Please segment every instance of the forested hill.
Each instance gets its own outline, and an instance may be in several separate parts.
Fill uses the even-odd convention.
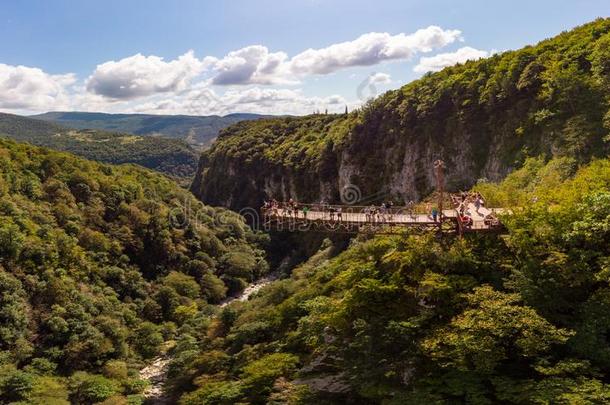
[[[349,184],[359,187],[363,200],[376,195],[396,201],[415,200],[427,195],[434,185],[432,163],[440,157],[447,163],[447,184],[450,189],[467,188],[481,178],[499,180],[522,163],[527,156],[571,156],[584,163],[594,156],[604,156],[609,152],[610,19],[600,19],[531,46],[445,69],[382,95],[349,115],[315,115],[299,118],[270,119],[239,123],[223,131],[214,146],[203,155],[193,189],[201,199],[214,205],[228,205],[234,208],[259,205],[266,194],[280,199],[291,196],[303,201],[317,201],[321,196],[337,202],[341,188]]]
[[[113,166],[90,161],[68,154],[0,139],[0,403],[57,404],[91,404],[109,400],[112,404],[143,403],[139,396],[146,384],[138,378],[137,370],[176,338],[195,333],[213,310],[212,303],[217,303],[228,294],[240,291],[247,283],[263,274],[267,268],[259,243],[265,243],[265,238],[252,233],[236,213],[204,206],[189,193],[164,176],[134,165]]]
[[[53,123],[10,114],[0,113],[0,136],[5,136],[20,141],[28,142],[32,144],[70,152],[91,159],[103,162],[116,164],[127,163],[134,163],[144,166],[189,182],[197,169],[197,152],[183,140],[158,137],[146,137],[123,133],[109,132],[97,130],[79,130],[69,129]]]
[[[131,133],[139,135],[160,135],[170,138],[182,139],[197,147],[208,147],[217,136],[220,130],[230,125],[243,120],[254,120],[266,116],[257,114],[238,113],[219,116],[162,115],[142,114],[113,114],[89,112],[50,112],[31,117],[53,122],[75,129],[98,129]]]

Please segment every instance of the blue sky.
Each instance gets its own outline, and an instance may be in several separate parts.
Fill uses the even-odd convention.
[[[21,113],[61,110],[204,114],[246,111],[272,113],[308,113],[315,109],[342,110],[346,104],[355,107],[373,93],[397,87],[420,76],[427,70],[437,70],[446,65],[533,43],[594,19],[608,16],[610,6],[607,0],[549,1],[383,1],[306,0],[160,1],[15,1],[0,2],[0,110]]]

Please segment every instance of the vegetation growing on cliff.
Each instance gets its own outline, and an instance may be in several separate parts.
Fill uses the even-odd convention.
[[[496,237],[473,235],[466,238],[440,241],[432,236],[397,236],[355,241],[349,249],[333,259],[326,248],[293,272],[292,278],[274,282],[250,302],[234,304],[200,327],[184,326],[171,372],[175,389],[192,391],[182,396],[181,404],[270,403],[465,403],[601,403],[610,401],[610,345],[607,340],[610,281],[608,277],[610,253],[610,160],[597,160],[580,169],[573,158],[560,158],[547,163],[533,158],[499,185],[480,183],[490,199],[515,202],[515,214],[504,219],[509,235]]]
[[[530,156],[568,156],[584,163],[594,156],[603,157],[609,152],[610,112],[608,93],[610,85],[610,19],[601,19],[531,46],[448,68],[440,72],[427,75],[396,90],[387,92],[349,115],[316,115],[299,118],[272,119],[241,123],[226,129],[204,157],[192,190],[205,201],[215,204],[230,202],[236,208],[258,203],[263,199],[265,190],[274,194],[289,193],[301,200],[317,200],[324,192],[327,198],[338,199],[340,189],[346,181],[358,186],[366,197],[381,192],[394,194],[395,200],[425,196],[433,186],[432,161],[442,157],[447,164],[448,184],[451,188],[471,187],[480,177],[499,180]],[[254,197],[244,201],[243,194]]]
[[[74,156],[0,139],[0,403],[66,404],[69,398],[73,403],[92,404],[113,397],[117,404],[142,391],[144,383],[137,378],[137,368],[143,361],[158,354],[164,341],[175,338],[176,330],[185,323],[192,323],[229,293],[239,291],[245,284],[267,271],[260,245],[266,239],[252,233],[239,216],[228,211],[206,207],[166,177],[135,166],[112,166],[88,161]]]

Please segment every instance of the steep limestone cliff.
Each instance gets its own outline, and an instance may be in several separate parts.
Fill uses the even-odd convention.
[[[192,190],[205,203],[238,209],[260,206],[264,198],[286,199],[292,197],[302,201],[316,201],[321,198],[352,203],[369,203],[389,199],[396,201],[419,200],[434,188],[433,161],[440,158],[447,163],[447,187],[455,190],[471,186],[479,179],[499,180],[519,165],[526,156],[571,156],[582,162],[608,154],[608,128],[610,124],[607,95],[610,88],[610,19],[601,19],[533,46],[456,66],[431,74],[381,96],[348,115],[314,115],[298,118],[271,119],[239,123],[225,130],[211,149],[202,156]]]

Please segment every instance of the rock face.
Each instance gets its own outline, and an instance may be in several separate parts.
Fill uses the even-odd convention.
[[[437,159],[445,160],[447,188],[455,190],[472,186],[479,179],[499,180],[516,167],[529,155],[570,156],[580,162],[608,154],[607,133],[610,126],[607,97],[610,86],[610,20],[599,20],[531,47],[448,68],[385,94],[348,115],[314,115],[298,118],[272,119],[239,123],[225,130],[211,149],[202,156],[192,190],[205,203],[239,209],[259,206],[265,198],[287,199],[291,197],[303,201],[318,201],[321,197],[330,201],[364,204],[390,199],[397,201],[417,200],[430,193],[435,184],[433,162]]]
[[[192,190],[202,201],[212,205],[221,205],[237,210],[247,207],[259,208],[265,198],[286,200],[292,197],[300,201],[317,201],[324,199],[329,201],[363,205],[390,199],[397,201],[417,200],[431,191],[434,186],[433,162],[441,157],[447,164],[447,180],[452,188],[468,187],[481,177],[496,179],[503,177],[514,166],[498,161],[497,154],[489,153],[483,164],[475,162],[474,152],[466,134],[459,137],[447,137],[447,143],[441,144],[430,138],[418,138],[409,134],[407,130],[394,134],[381,126],[374,128],[354,128],[347,141],[337,146],[330,142],[317,153],[316,159],[307,159],[308,165],[300,166],[263,157],[248,160],[219,150],[224,138],[207,154],[202,157]],[[348,121],[352,118],[335,117],[335,121]],[[306,117],[296,121],[306,122],[317,117]],[[274,126],[275,120],[267,123]]]

